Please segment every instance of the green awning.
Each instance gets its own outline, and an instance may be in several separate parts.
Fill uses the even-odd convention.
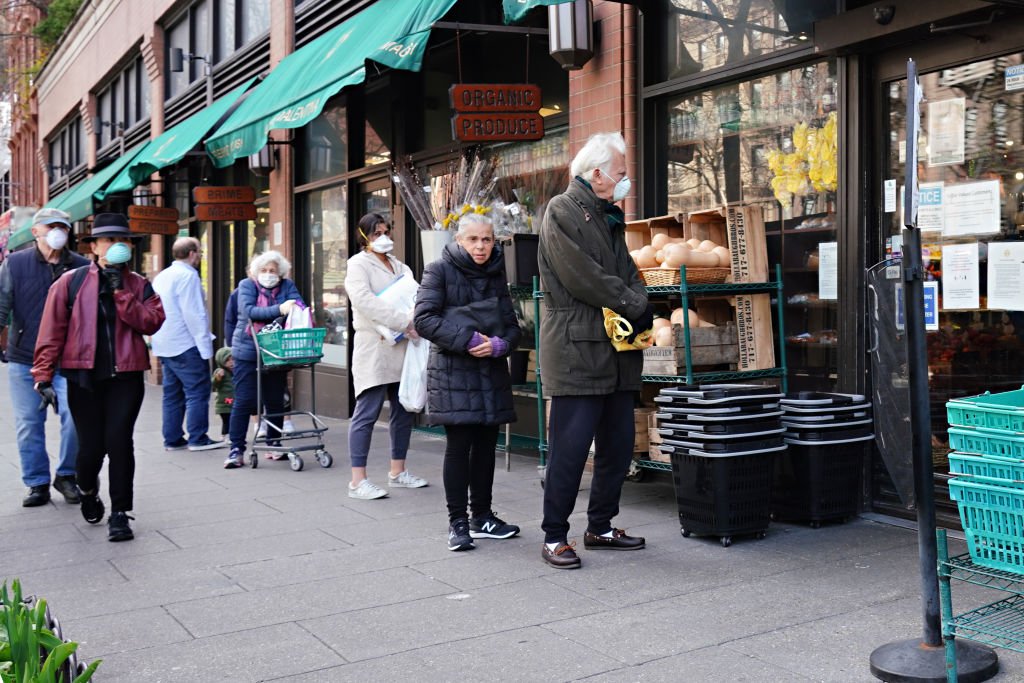
[[[101,201],[111,194],[129,191],[148,180],[151,175],[160,169],[177,163],[200,142],[210,130],[239,99],[255,80],[254,77],[192,116],[180,122],[156,138],[147,143],[138,156],[115,177],[107,187],[96,193],[96,199]]]
[[[20,247],[36,239],[32,233],[32,226],[28,225],[13,232],[9,238],[6,247],[10,251],[14,251]]]
[[[503,0],[504,20],[506,24],[513,23],[519,21],[532,9],[539,6],[546,6],[560,4],[573,1],[571,0]]]
[[[83,220],[94,213],[94,195],[105,187],[127,164],[131,162],[148,143],[142,143],[133,148],[95,174],[60,195],[46,204],[47,207],[58,208],[68,213],[73,221]]]
[[[236,159],[255,153],[265,145],[269,130],[302,127],[318,116],[329,98],[347,86],[360,83],[365,79],[365,61],[369,59],[392,68],[416,71],[420,69],[432,25],[447,13],[457,0],[380,0],[282,60],[212,136],[206,140],[206,148],[217,167],[228,167]]]

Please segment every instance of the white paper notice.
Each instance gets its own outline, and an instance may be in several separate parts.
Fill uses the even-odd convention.
[[[273,225],[273,242],[275,246],[281,245],[283,241],[283,226],[281,222],[275,222]]]
[[[947,236],[990,234],[998,232],[1000,227],[1000,193],[998,180],[988,180],[978,182],[949,184],[943,188],[944,218],[943,232]]]
[[[884,212],[889,213],[896,211],[896,179],[888,179],[883,182],[884,206]]]
[[[919,184],[919,202],[917,227],[924,232],[944,230],[945,216],[943,196],[944,182],[931,182]]]
[[[979,283],[979,246],[977,242],[972,243],[943,245],[942,250],[942,310],[962,309],[979,309],[980,290]]]
[[[928,165],[933,166],[963,163],[965,154],[965,98],[953,98],[928,104]]]
[[[1024,310],[1024,242],[990,242],[988,246],[988,260],[987,305],[989,309],[1013,310],[1018,311]]]
[[[818,271],[819,287],[818,296],[820,300],[836,300],[838,296],[838,261],[837,242],[821,242],[819,246],[819,267]]]

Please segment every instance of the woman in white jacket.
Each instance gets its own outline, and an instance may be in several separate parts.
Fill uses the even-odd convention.
[[[387,491],[369,481],[365,473],[373,429],[385,400],[390,404],[389,432],[391,447],[391,464],[388,479],[388,487],[417,488],[427,486],[427,481],[408,472],[404,467],[414,417],[404,409],[398,399],[398,388],[408,341],[404,338],[390,345],[382,336],[377,326],[404,332],[409,339],[417,336],[412,324],[412,311],[401,311],[380,300],[376,295],[402,277],[414,278],[410,268],[391,255],[393,243],[390,237],[391,229],[385,218],[379,214],[371,213],[362,217],[358,223],[359,241],[365,250],[349,259],[344,283],[353,317],[354,341],[351,369],[356,397],[356,404],[351,420],[348,440],[352,471],[348,494],[352,498],[370,500],[387,496]]]

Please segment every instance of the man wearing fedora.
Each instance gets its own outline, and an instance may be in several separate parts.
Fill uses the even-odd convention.
[[[66,272],[88,264],[88,260],[66,247],[72,227],[69,215],[57,209],[43,208],[34,214],[31,231],[35,239],[34,247],[13,253],[0,265],[0,332],[10,320],[7,354],[9,362],[9,382],[23,482],[29,490],[22,502],[23,507],[43,506],[51,500],[51,477],[49,456],[46,449],[45,405],[41,406],[33,388],[34,382],[30,372],[45,299],[51,284]],[[69,504],[79,504],[79,494],[75,482],[78,442],[74,423],[67,402],[66,382],[63,377],[56,377],[53,383],[61,424],[61,445],[53,485]]]
[[[133,433],[144,395],[144,372],[150,367],[149,352],[143,335],[153,335],[166,319],[160,298],[146,279],[130,270],[134,241],[142,236],[129,231],[127,218],[121,214],[105,213],[96,215],[91,233],[80,238],[90,246],[94,262],[81,270],[64,274],[54,283],[47,296],[34,355],[32,371],[36,390],[46,404],[59,404],[53,386],[58,366],[67,383],[67,401],[78,428],[79,449],[76,474],[81,500],[81,512],[87,523],[98,524],[106,511],[100,496],[99,475],[105,458],[109,458],[108,475],[111,513],[108,522],[108,541],[125,541],[134,538],[127,516],[133,508],[134,450]]]

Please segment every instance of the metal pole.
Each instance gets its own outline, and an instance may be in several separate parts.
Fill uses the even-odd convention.
[[[931,418],[930,414],[923,286],[923,268],[921,254],[920,231],[912,225],[903,231],[903,268],[905,316],[908,346],[908,363],[911,403],[912,448],[918,528],[919,560],[922,586],[923,636],[925,644],[937,647],[942,644],[939,612],[934,485],[934,477],[931,456]]]
[[[206,74],[206,102],[207,106],[212,105],[214,100],[214,86],[212,72],[211,56],[201,57],[204,61]]]

